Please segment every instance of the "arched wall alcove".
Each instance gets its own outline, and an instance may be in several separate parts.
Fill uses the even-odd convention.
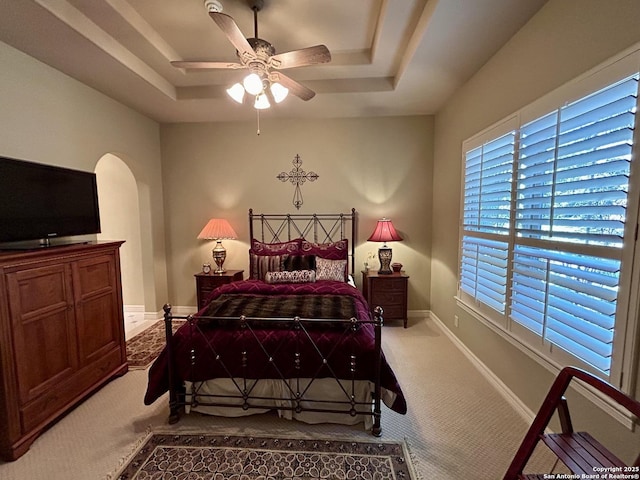
[[[133,173],[124,161],[116,155],[109,153],[100,158],[95,167],[102,232],[97,236],[97,240],[125,240],[120,251],[122,278],[123,301],[126,312],[145,312],[145,302],[144,277],[139,188]]]

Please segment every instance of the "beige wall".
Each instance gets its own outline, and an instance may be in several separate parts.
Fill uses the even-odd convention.
[[[294,186],[276,179],[277,173],[291,171],[295,154],[301,155],[303,170],[319,173],[318,181],[306,183],[301,187],[304,201],[300,213],[348,212],[354,206],[360,215],[356,257],[357,281],[367,252],[377,252],[378,244],[366,242],[378,218],[385,216],[391,218],[405,241],[392,243],[394,261],[402,262],[410,276],[409,309],[429,309],[433,129],[431,117],[392,117],[384,118],[275,121],[263,115],[261,122],[262,135],[256,136],[256,123],[174,124],[161,127],[166,222],[168,231],[169,293],[174,305],[195,306],[195,284],[193,275],[201,270],[202,263],[211,261],[212,242],[197,240],[196,236],[210,217],[226,217],[240,236],[238,241],[223,241],[227,251],[226,269],[248,269],[248,209],[253,208],[256,213],[297,213],[292,201]]]
[[[462,141],[640,40],[640,2],[633,0],[550,0],[530,22],[461,89],[457,92],[435,119],[434,181],[431,308],[434,313],[510,388],[535,412],[552,380],[553,375],[456,307],[455,301],[458,258],[458,237],[461,182],[461,147]],[[603,440],[629,459],[636,455],[640,434],[632,434],[610,417],[581,399],[576,397],[578,424],[583,417],[597,424],[596,432]],[[455,314],[460,316],[459,328],[454,327]]]
[[[125,162],[134,175],[138,184],[141,231],[143,246],[142,262],[144,282],[138,287],[144,290],[145,307],[147,311],[158,311],[167,297],[162,200],[159,129],[158,124],[92,89],[0,42],[0,63],[2,70],[0,77],[0,155],[94,172],[97,163],[105,154],[112,153]]]
[[[109,152],[126,162],[138,184],[142,244],[143,286],[146,311],[157,311],[165,301],[184,306],[195,306],[194,274],[210,259],[212,244],[195,238],[210,216],[228,217],[241,239],[224,242],[228,251],[227,268],[248,268],[248,242],[247,211],[250,207],[259,212],[297,212],[292,205],[293,187],[274,178],[280,171],[290,172],[294,155],[301,154],[304,170],[318,172],[319,180],[302,186],[304,201],[301,213],[358,210],[360,217],[356,269],[358,273],[368,251],[376,251],[379,245],[365,242],[379,217],[390,216],[406,241],[392,244],[395,260],[402,262],[410,276],[409,309],[431,310],[534,411],[551,381],[551,374],[455,306],[462,141],[639,40],[640,2],[636,0],[552,0],[446,104],[436,117],[409,117],[284,121],[262,116],[262,133],[258,138],[255,123],[175,124],[162,126],[0,42],[0,154],[92,171],[99,159]],[[596,421],[599,434],[625,456],[633,455],[639,438],[584,401],[576,399],[579,413]],[[453,327],[453,316],[460,315],[460,327]]]
[[[122,294],[125,310],[144,306],[143,280],[139,201],[137,186],[134,176],[125,163],[113,154],[108,154],[100,159],[95,169],[97,180],[99,206],[101,221],[101,233],[97,235],[97,240],[120,239],[127,239],[120,249],[121,276],[122,280]]]

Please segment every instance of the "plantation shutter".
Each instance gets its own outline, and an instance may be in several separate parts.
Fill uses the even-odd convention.
[[[621,259],[625,228],[629,179],[638,86],[638,74],[525,125],[521,128],[517,170],[515,238],[510,318],[608,375],[610,370]],[[598,256],[587,254],[590,246],[598,246]]]
[[[463,248],[461,272],[461,288],[474,298],[502,314],[505,314],[506,290],[507,285],[506,276],[508,244],[504,242],[498,242],[481,238],[466,236],[463,240]]]
[[[503,136],[467,152],[465,164],[465,180],[463,225],[465,230],[505,235],[509,233],[513,163],[515,132],[511,132]]]
[[[460,288],[475,300],[482,303],[501,314],[505,314],[507,284],[506,275],[508,263],[508,244],[504,238],[509,233],[511,205],[513,167],[515,147],[515,132],[513,131],[468,151],[465,157],[465,176],[463,218],[463,230],[460,279]]]

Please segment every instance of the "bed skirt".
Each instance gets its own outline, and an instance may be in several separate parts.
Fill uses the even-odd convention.
[[[227,379],[223,378],[209,380],[202,382],[185,382],[185,413],[196,412],[205,414],[229,417],[237,417],[263,413],[274,409],[281,418],[301,421],[308,424],[333,423],[352,425],[363,423],[365,429],[370,430],[373,426],[373,398],[375,387],[373,382],[362,380],[353,381],[343,380],[339,383],[333,378],[308,379],[290,380],[286,383],[282,380],[277,379],[246,380],[252,398],[248,401],[248,405],[243,408],[244,400],[238,397],[238,387],[243,388],[245,380],[241,378]],[[351,402],[351,391],[354,395],[353,404],[358,406],[357,412],[367,411],[367,413],[338,413],[313,410],[321,404],[323,409],[333,409],[343,411]],[[381,394],[383,402],[387,405],[393,405],[397,395],[392,391],[382,388]],[[292,391],[305,391],[304,400],[299,401],[301,408],[296,408],[296,402],[292,395]]]

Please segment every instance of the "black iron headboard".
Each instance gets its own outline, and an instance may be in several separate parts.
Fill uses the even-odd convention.
[[[347,239],[350,244],[350,271],[353,275],[355,271],[355,249],[357,216],[355,208],[351,208],[351,213],[317,214],[254,214],[253,209],[249,209],[249,220],[250,238],[266,243],[284,242],[297,238],[302,238],[315,243],[329,243]]]

